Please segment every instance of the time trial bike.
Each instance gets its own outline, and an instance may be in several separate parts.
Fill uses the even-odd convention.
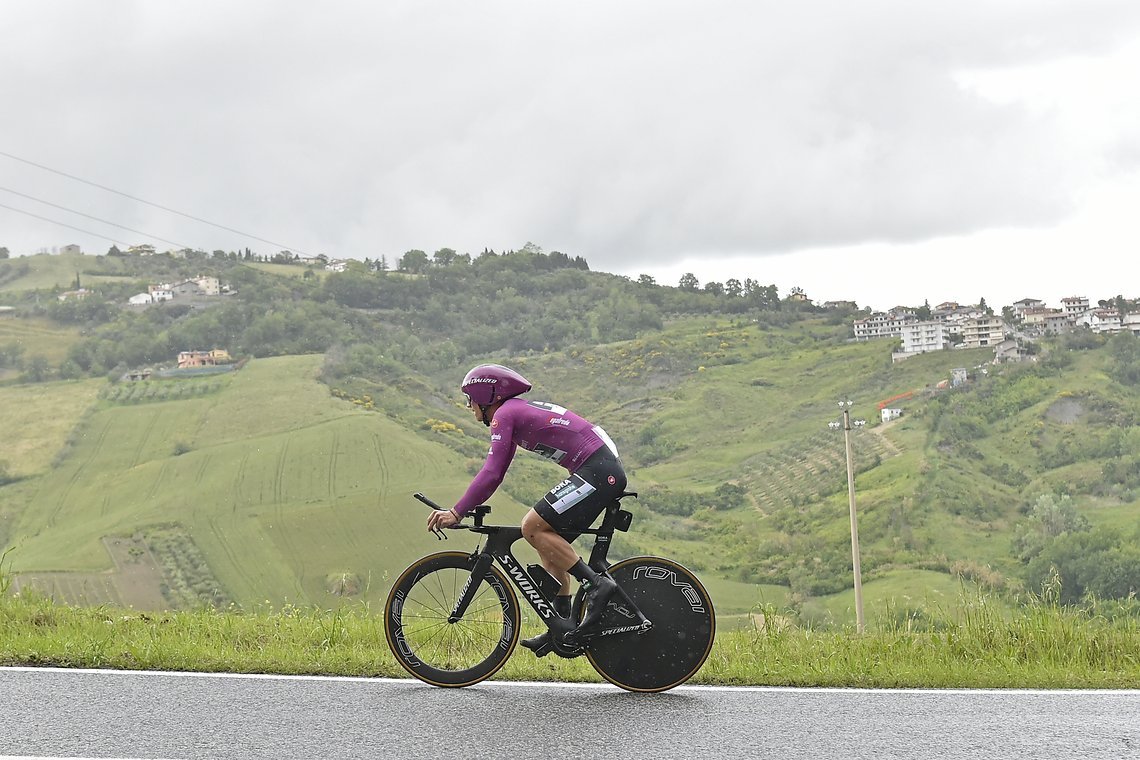
[[[523,535],[518,526],[484,525],[490,506],[482,505],[472,510],[472,525],[461,522],[449,530],[464,529],[487,537],[473,552],[447,551],[427,555],[409,566],[395,582],[386,601],[384,618],[387,641],[399,664],[419,680],[440,687],[465,687],[489,678],[505,664],[519,642],[521,614],[516,589],[550,631],[553,651],[564,658],[584,656],[601,676],[618,687],[635,692],[661,692],[691,679],[707,659],[715,637],[715,614],[710,596],[695,574],[670,559],[646,556],[633,557],[610,564],[607,557],[614,530],[629,531],[633,514],[621,508],[620,498],[637,495],[627,492],[607,506],[599,527],[559,534],[571,541],[583,533],[596,536],[588,564],[597,572],[610,576],[618,585],[598,622],[583,630],[579,625],[588,612],[581,587],[575,594],[569,619],[559,616],[552,603],[560,584],[540,565],[523,566],[510,549]],[[443,509],[419,492],[413,496],[433,509]],[[437,531],[437,538],[446,538],[444,531]]]

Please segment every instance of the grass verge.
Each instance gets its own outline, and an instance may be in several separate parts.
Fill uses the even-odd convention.
[[[1140,688],[1140,635],[1135,606],[1065,608],[1036,599],[1012,614],[980,597],[960,600],[956,608],[928,614],[917,631],[915,619],[881,625],[861,636],[849,631],[822,631],[786,625],[720,633],[709,659],[692,683],[821,687],[950,688]],[[389,652],[380,615],[364,606],[335,611],[287,606],[279,610],[146,613],[110,607],[86,608],[64,606],[38,595],[0,596],[0,665],[218,672],[405,677]],[[529,680],[601,681],[585,660],[537,659],[520,647],[497,678]]]

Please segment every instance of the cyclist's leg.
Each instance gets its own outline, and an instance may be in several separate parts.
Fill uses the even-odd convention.
[[[554,576],[563,583],[561,593],[568,594],[570,590],[566,573],[578,579],[586,592],[587,616],[580,622],[580,627],[590,627],[598,621],[609,597],[617,589],[613,579],[597,574],[557,531],[573,533],[571,540],[577,536],[576,531],[587,529],[608,505],[622,493],[626,485],[626,477],[619,459],[606,447],[593,454],[574,474],[550,490],[528,515],[529,525],[543,527],[526,538],[541,552],[546,549],[559,573]]]
[[[569,572],[582,560],[570,544],[577,534],[566,540],[558,532],[571,532],[588,528],[609,503],[623,492],[626,485],[626,477],[620,462],[606,447],[593,454],[574,474],[550,489],[524,518],[522,525],[524,537],[537,551],[544,566],[562,585],[560,593],[569,594]],[[587,578],[593,575],[587,568]]]
[[[555,528],[533,508],[524,517],[521,524],[524,538],[536,551],[544,568],[561,584],[558,595],[570,595],[570,586],[568,569],[576,563],[578,556],[567,540],[557,533]]]

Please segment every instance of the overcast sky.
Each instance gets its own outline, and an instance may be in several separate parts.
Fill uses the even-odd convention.
[[[817,301],[846,298],[874,308],[945,301],[1007,303],[1023,298],[1140,296],[1140,3],[1133,0],[784,1],[703,2],[391,2],[3,0],[0,11],[0,201],[0,217],[0,244],[20,255],[73,243],[102,254],[114,241],[273,253],[281,248],[340,257],[397,259],[407,249],[503,250],[529,243],[586,258],[593,269],[675,284],[686,271],[705,281],[750,277],[786,292],[796,285]],[[62,172],[242,233],[225,231],[56,174]]]

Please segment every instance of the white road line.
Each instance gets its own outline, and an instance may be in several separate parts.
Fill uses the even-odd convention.
[[[22,756],[4,755],[0,755],[0,760],[170,760],[172,759],[149,758],[138,758],[76,757],[38,756],[20,755]]]
[[[831,687],[754,686],[682,685],[671,691],[750,692],[791,692],[881,694],[949,694],[1054,695],[1061,693],[1076,695],[1117,695],[1140,696],[1140,689],[1088,689],[962,688],[877,688]],[[424,686],[419,680],[381,677],[196,672],[190,671],[152,671],[104,669],[19,667],[0,667],[0,672],[54,673],[65,674],[78,673],[114,676],[141,676],[231,679],[281,680],[337,682],[387,683]],[[578,689],[621,690],[609,683],[574,683],[550,681],[485,681],[471,688],[493,687],[497,686]],[[0,756],[0,760],[11,760],[6,756]],[[72,760],[53,757],[51,760]]]

